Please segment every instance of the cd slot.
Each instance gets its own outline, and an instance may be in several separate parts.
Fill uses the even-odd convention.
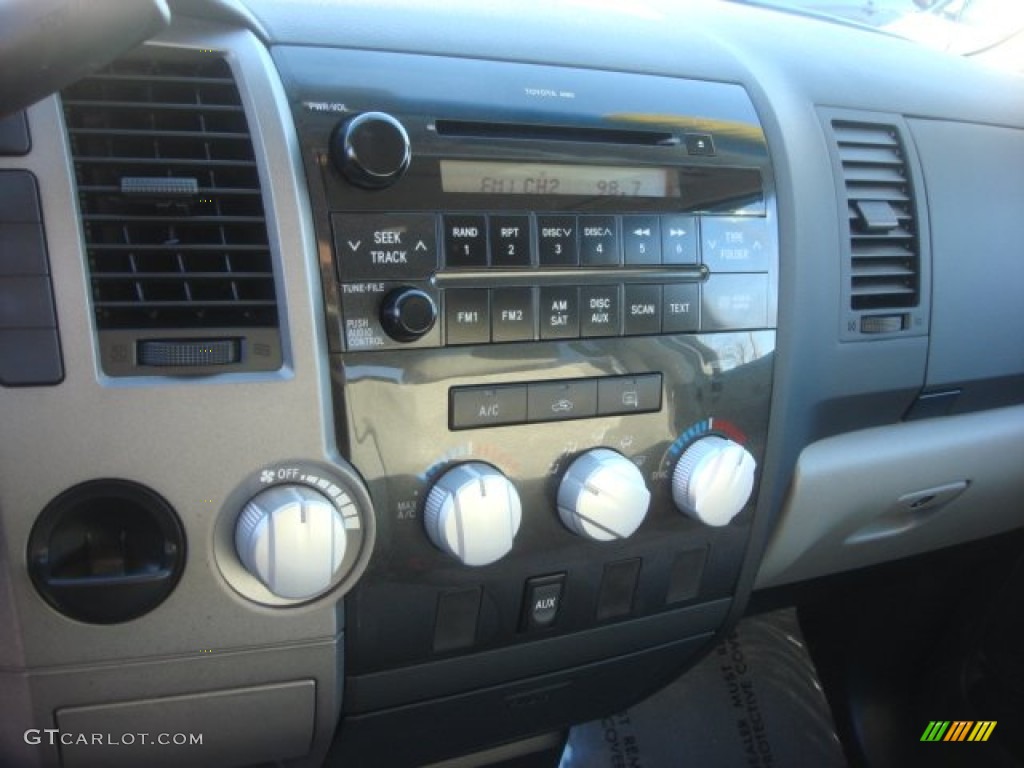
[[[693,282],[703,282],[708,279],[709,270],[703,266],[669,268],[640,268],[545,270],[517,271],[511,270],[442,271],[434,274],[433,283],[440,288],[471,288],[517,286],[528,284],[563,285],[593,284],[598,285]]]
[[[440,136],[455,138],[480,138],[557,141],[643,146],[677,146],[681,140],[670,132],[648,131],[611,128],[589,128],[574,126],[545,125],[522,123],[498,123],[475,121],[440,119],[435,122],[436,133]]]

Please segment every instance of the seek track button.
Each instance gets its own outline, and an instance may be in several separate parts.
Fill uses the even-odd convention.
[[[332,221],[336,256],[342,282],[355,282],[367,280],[412,280],[430,277],[437,269],[436,225],[434,216],[427,214],[332,214]]]

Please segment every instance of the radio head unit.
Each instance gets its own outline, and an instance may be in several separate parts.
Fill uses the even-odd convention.
[[[329,302],[339,310],[331,339],[336,350],[379,350],[766,328],[775,326],[776,244],[771,170],[764,136],[748,97],[739,86],[655,77],[476,62],[477,78],[455,81],[448,61],[438,58],[336,51],[347,85],[336,92],[310,68],[323,68],[323,58],[288,48],[281,57],[284,74],[318,85],[292,91],[297,122],[329,222],[330,263],[325,275]]]

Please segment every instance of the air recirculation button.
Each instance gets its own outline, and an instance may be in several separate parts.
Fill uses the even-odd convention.
[[[154,609],[172,592],[179,579],[185,563],[185,539],[181,524],[174,510],[163,498],[147,487],[129,481],[110,479],[87,482],[69,489],[48,504],[33,527],[29,540],[28,559],[31,578],[36,588],[51,606],[64,615],[83,622],[106,624],[128,621]]]

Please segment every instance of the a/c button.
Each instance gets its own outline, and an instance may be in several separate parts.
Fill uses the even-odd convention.
[[[526,419],[527,405],[527,390],[525,384],[493,387],[465,387],[453,388],[450,393],[450,424],[452,430],[524,423]]]

